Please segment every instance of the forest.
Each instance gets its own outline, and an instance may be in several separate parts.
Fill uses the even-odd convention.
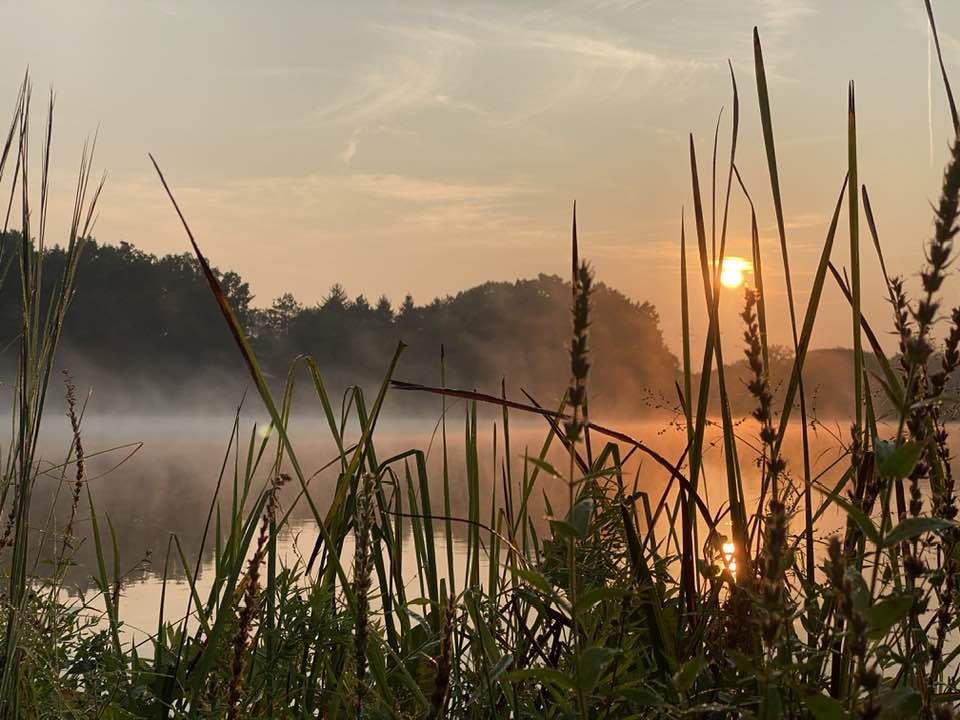
[[[554,275],[510,282],[490,282],[419,306],[409,294],[396,306],[385,295],[372,302],[362,295],[351,298],[343,286],[335,283],[320,302],[307,305],[288,293],[261,307],[246,281],[233,270],[214,271],[271,380],[281,383],[293,359],[306,354],[316,359],[332,390],[339,392],[349,384],[374,385],[383,377],[384,363],[400,340],[407,344],[396,377],[415,382],[436,384],[440,379],[442,347],[447,385],[499,393],[502,380],[513,395],[524,390],[548,405],[558,402],[567,381],[567,351],[562,340],[569,324],[570,283]],[[81,387],[94,386],[99,410],[144,410],[162,398],[181,406],[187,397],[221,408],[231,408],[247,384],[234,343],[194,259],[189,254],[152,255],[125,241],[115,245],[89,240],[81,254],[58,364],[71,370]],[[678,361],[665,344],[655,306],[634,301],[612,288],[599,284],[595,295],[596,321],[591,331],[595,365],[599,371],[592,398],[599,409],[624,415],[641,415],[656,407],[677,402],[673,385],[679,369]],[[19,282],[0,284],[0,347],[9,347],[20,332]],[[52,247],[43,254],[41,287],[48,293],[62,273],[66,255],[62,248]],[[23,238],[11,232],[3,237],[2,267],[15,278]],[[426,398],[407,394],[403,411],[437,405]],[[9,368],[14,356],[6,352],[1,362]]]

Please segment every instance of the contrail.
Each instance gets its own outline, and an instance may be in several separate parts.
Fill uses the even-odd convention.
[[[933,120],[932,97],[932,32],[928,23],[927,28],[928,41],[927,54],[927,90],[928,112],[929,161],[929,164],[932,168],[933,162]]]

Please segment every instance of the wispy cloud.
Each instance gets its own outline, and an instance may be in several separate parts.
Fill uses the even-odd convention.
[[[319,232],[342,231],[346,228],[376,228],[375,232],[394,232],[401,226],[446,226],[449,231],[468,229],[473,233],[481,229],[515,223],[518,230],[535,223],[526,205],[543,191],[524,178],[486,183],[448,181],[397,174],[348,172],[341,174],[314,174],[299,176],[243,177],[214,184],[180,184],[176,191],[182,206],[201,221],[205,217],[231,217],[239,224],[249,221],[254,229],[258,218],[285,217],[288,222],[302,222]],[[111,184],[111,204],[121,217],[130,208],[154,211],[166,208],[151,176],[123,177]],[[370,218],[370,209],[378,218]]]
[[[377,33],[391,35],[394,47],[376,58],[372,65],[349,76],[346,89],[338,96],[317,108],[314,113],[315,117],[322,120],[361,125],[385,119],[403,111],[436,101],[437,96],[449,97],[443,82],[449,55],[469,42],[463,36],[452,32],[424,29],[415,38],[409,28],[378,28]]]
[[[624,70],[640,69],[658,73],[671,69],[690,69],[703,66],[695,60],[674,60],[658,54],[627,45],[619,44],[612,40],[569,32],[526,31],[518,33],[516,39],[520,45],[575,57],[580,60],[602,67]]]
[[[317,108],[314,113],[316,118],[346,124],[361,124],[390,117],[396,113],[422,104],[424,99],[435,96],[439,80],[441,63],[439,58],[423,58],[397,57],[389,61],[390,68],[377,68],[354,78],[350,83],[351,89],[344,94]]]
[[[458,111],[479,115],[484,115],[488,113],[474,103],[462,101],[445,94],[439,94],[434,97],[434,101],[439,105]]]
[[[346,146],[338,155],[338,159],[345,165],[349,167],[358,150],[360,130],[356,130],[350,137]]]
[[[359,125],[380,122],[409,112],[433,108],[453,109],[499,123],[535,116],[579,96],[605,96],[618,91],[628,77],[641,76],[642,81],[634,90],[648,89],[661,80],[677,79],[714,65],[688,56],[672,57],[650,48],[627,43],[620,34],[599,26],[571,29],[564,24],[545,23],[543,18],[506,6],[478,14],[446,9],[425,11],[421,22],[374,25],[367,29],[378,37],[378,49],[367,67],[352,74],[341,92],[315,110],[314,117],[325,122]],[[536,86],[516,104],[498,114],[467,92],[470,75],[480,71],[489,55],[500,58],[514,56],[525,63],[538,62],[544,72],[558,78],[547,87]],[[506,78],[498,82],[510,82],[516,78]]]

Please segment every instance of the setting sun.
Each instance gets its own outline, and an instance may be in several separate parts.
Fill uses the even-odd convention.
[[[752,270],[752,264],[744,258],[735,256],[730,256],[723,259],[721,270],[720,279],[721,284],[727,288],[735,289],[743,285],[745,278],[745,273]]]
[[[722,546],[722,551],[724,563],[726,567],[732,574],[736,574],[736,566],[735,552],[736,548],[734,543],[730,542],[725,542]]]

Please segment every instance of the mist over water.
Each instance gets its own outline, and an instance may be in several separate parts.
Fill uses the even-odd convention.
[[[211,579],[218,504],[228,516],[235,491],[242,496],[246,463],[264,451],[247,493],[249,504],[270,480],[279,441],[258,401],[228,379],[211,377],[212,384],[185,404],[182,397],[146,383],[139,393],[94,388],[80,426],[86,458],[86,478],[105,540],[108,565],[113,563],[109,527],[115,532],[124,581],[121,614],[130,637],[143,639],[155,630],[163,590],[166,619],[177,620],[186,609],[190,591],[186,576],[195,574],[198,593],[207,592]],[[478,444],[481,521],[487,522],[491,506],[503,507],[509,475],[516,504],[525,474],[539,473],[529,500],[530,515],[541,537],[549,534],[547,503],[561,516],[566,510],[568,456],[542,417],[510,411],[509,454],[506,449],[500,408],[479,407]],[[376,455],[379,463],[411,449],[424,450],[433,511],[443,515],[443,444],[439,398],[391,390],[376,429]],[[59,398],[51,398],[40,441],[41,473],[36,486],[32,520],[38,529],[48,522],[52,506],[61,529],[69,513],[76,465],[65,463],[73,438]],[[296,402],[288,431],[318,513],[324,515],[334,495],[339,464],[327,420],[315,399]],[[811,389],[812,410],[822,409],[810,432],[812,472],[818,486],[833,488],[841,473],[833,465],[844,456],[850,421],[842,416],[831,420],[829,410],[846,399],[818,384]],[[688,437],[682,421],[665,402],[648,401],[641,419],[594,418],[599,422],[626,433],[675,464],[684,453]],[[278,555],[284,563],[304,565],[320,535],[313,515],[294,478],[281,492],[281,509],[291,513],[279,536]],[[464,519],[469,515],[465,445],[466,404],[450,399],[447,405],[446,424],[451,516]],[[728,537],[726,465],[718,422],[707,428],[700,495],[719,522],[717,529]],[[85,491],[77,509],[75,563],[66,573],[65,594],[90,596],[95,590],[96,558]],[[734,405],[739,464],[748,511],[756,511],[759,496],[758,429],[746,406]],[[620,442],[626,487],[646,494],[649,507],[655,509],[669,483],[670,473],[641,451]],[[417,486],[415,462],[393,462],[382,480],[387,494],[402,493],[405,508],[409,506],[407,471]],[[792,425],[783,447],[788,476],[803,477],[800,428]],[[843,376],[848,353],[823,351],[813,357],[818,377]],[[463,582],[468,523],[453,521],[455,572]],[[409,583],[416,583],[416,551],[406,519],[403,574]],[[819,541],[840,527],[841,516],[833,506],[816,523]],[[531,462],[549,442],[546,459],[562,477],[554,477]],[[53,547],[48,538],[36,552],[39,571],[50,561]],[[348,448],[361,437],[354,415],[349,418],[344,440]],[[442,521],[435,521],[437,553],[447,553]],[[669,514],[663,513],[653,531],[658,542],[664,540]],[[609,439],[591,432],[591,451],[597,455]],[[351,535],[340,552],[348,569],[353,551]],[[173,539],[175,535],[189,564],[186,572]],[[700,545],[706,543],[707,525],[700,519]],[[672,512],[677,492],[672,487],[666,509]],[[293,475],[289,460],[284,458],[281,471]],[[203,535],[212,505],[214,509],[206,540]],[[489,542],[489,532],[481,531],[482,542]]]
[[[102,527],[108,516],[116,534],[121,555],[120,565],[139,594],[157,592],[170,537],[176,535],[187,558],[196,558],[203,544],[200,580],[214,550],[213,528],[204,545],[204,526],[220,480],[218,502],[229,510],[236,477],[242,479],[252,444],[254,458],[266,438],[265,452],[249,489],[251,499],[269,481],[277,447],[277,436],[264,437],[268,424],[250,403],[239,415],[237,436],[231,433],[236,418],[226,414],[161,415],[151,414],[88,414],[81,420],[87,479]],[[507,489],[505,475],[509,471],[516,497],[525,472],[535,472],[536,466],[525,458],[538,456],[547,440],[551,442],[546,458],[563,476],[569,458],[542,419],[511,412],[509,456],[505,451],[501,413],[485,411],[480,414],[478,437],[481,519],[486,521],[491,503],[501,506]],[[403,418],[388,412],[377,425],[376,455],[379,462],[413,448],[424,449],[434,513],[443,513],[443,450],[439,414]],[[290,420],[289,434],[319,513],[324,514],[333,496],[338,471],[337,450],[323,416],[299,414]],[[50,413],[41,441],[42,472],[35,491],[35,516],[39,525],[45,518],[54,497],[59,518],[68,515],[75,465],[63,465],[72,438],[66,420]],[[468,517],[463,404],[451,403],[447,413],[447,451],[452,517]],[[686,447],[686,431],[675,419],[665,415],[614,426],[676,463]],[[282,490],[282,510],[292,509],[284,536],[284,552],[292,562],[297,551],[308,555],[317,536],[316,523],[295,479]],[[708,428],[703,470],[706,482],[700,493],[714,514],[726,508],[725,462],[718,427]],[[633,451],[624,466],[624,484],[647,494],[651,508],[655,507],[668,483],[670,473],[640,451]],[[816,426],[811,434],[813,471],[823,485],[831,486],[838,477],[830,465],[842,455],[843,423]],[[552,477],[542,468],[530,500],[531,516],[542,534],[548,526],[545,502],[549,501],[557,513],[564,513],[567,489],[564,477]],[[82,496],[75,531],[84,540],[77,550],[77,565],[68,572],[68,587],[88,589],[95,564],[86,497]],[[755,423],[747,417],[738,424],[740,464],[747,503],[756,503],[759,495]],[[789,432],[784,446],[788,470],[801,475],[799,430]],[[404,462],[393,462],[383,480],[387,492],[407,492]],[[184,571],[174,552],[167,576],[182,581]],[[593,452],[598,453],[607,440],[595,432],[590,435]],[[466,538],[467,524],[453,522],[454,540]],[[360,437],[355,422],[345,437],[348,447]],[[825,534],[835,527],[835,520],[823,523]],[[621,444],[621,455],[627,457],[631,447]],[[291,472],[287,459],[281,471]],[[722,519],[720,529],[730,526]]]

